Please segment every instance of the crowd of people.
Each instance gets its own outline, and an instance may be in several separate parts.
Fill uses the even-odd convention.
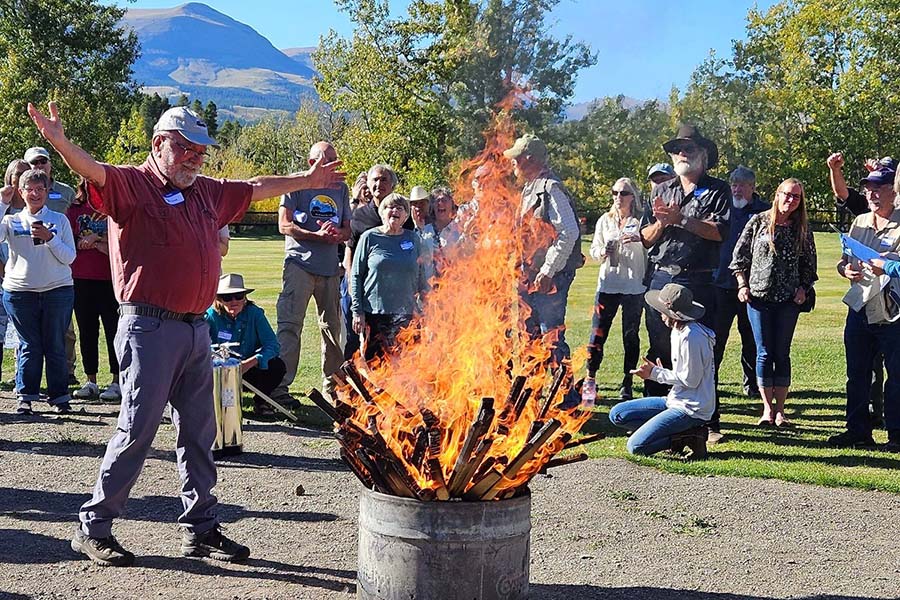
[[[99,564],[123,566],[135,559],[110,532],[143,465],[166,405],[171,406],[182,487],[182,554],[234,561],[247,559],[250,549],[223,535],[215,513],[216,468],[210,452],[215,434],[210,344],[233,343],[245,378],[264,394],[287,404],[298,367],[302,329],[310,298],[316,302],[325,390],[333,391],[332,377],[344,360],[360,353],[366,360],[389,353],[448,263],[447,249],[465,239],[466,223],[478,210],[488,163],[474,171],[472,196],[460,207],[447,188],[412,187],[408,198],[397,192],[398,178],[390,166],[376,163],[348,186],[335,148],[324,140],[311,146],[308,171],[241,181],[212,179],[201,174],[208,146],[216,146],[202,119],[185,107],[170,108],[156,123],[148,158],[139,167],[101,164],[66,137],[59,113],[51,102],[48,115],[28,105],[35,126],[81,180],[73,190],[50,177],[50,152],[37,146],[9,165],[2,193],[3,310],[19,335],[15,386],[20,414],[29,414],[39,395],[43,363],[47,364],[47,400],[57,412],[69,412],[74,311],[87,382],[72,395],[122,400],[118,426],[108,445],[91,499],[82,506],[71,547]],[[662,147],[671,160],[648,169],[649,200],[632,177],[614,181],[609,209],[597,220],[589,253],[600,265],[584,381],[573,384],[563,404],[593,403],[610,328],[621,311],[624,352],[619,399],[608,418],[630,434],[626,448],[637,455],[688,448],[694,458],[705,458],[708,444],[722,442],[718,378],[730,329],[737,318],[744,392],[761,400],[759,426],[791,427],[785,407],[791,383],[791,342],[800,313],[814,308],[817,261],[803,184],[792,177],[779,184],[770,204],[757,195],[754,171],[742,166],[731,171],[729,183],[707,174],[718,162],[718,147],[694,126],[684,126]],[[874,446],[869,401],[874,373],[886,368],[882,414],[890,438],[884,450],[900,451],[900,356],[894,349],[900,336],[900,296],[891,281],[900,273],[900,212],[894,211],[896,161],[874,161],[858,192],[845,186],[840,157],[827,159],[836,196],[858,215],[848,236],[873,253],[862,257],[849,249],[836,268],[850,283],[845,334],[848,380],[847,431],[828,439],[836,447]],[[572,362],[564,326],[569,290],[584,259],[576,201],[551,169],[546,144],[527,133],[503,153],[522,191],[515,222],[530,246],[521,258],[520,301],[529,307],[523,330],[549,341],[553,368]],[[227,225],[238,220],[252,201],[281,196],[277,224],[285,239],[285,256],[274,330],[240,273],[221,273],[221,258],[228,250]],[[97,384],[99,324],[104,324],[112,383],[102,392]],[[270,417],[269,404],[255,397],[254,413]],[[650,346],[640,355],[641,313]],[[635,398],[634,375],[643,381],[643,398]]]

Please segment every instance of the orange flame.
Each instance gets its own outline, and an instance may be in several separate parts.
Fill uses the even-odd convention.
[[[528,442],[533,422],[538,419],[541,406],[540,390],[549,386],[551,348],[559,332],[551,332],[538,339],[531,339],[521,325],[530,310],[519,299],[523,270],[536,250],[549,244],[557,234],[551,225],[541,222],[525,227],[518,221],[522,194],[512,175],[512,165],[501,153],[513,145],[517,133],[510,111],[521,99],[521,94],[509,94],[485,135],[486,148],[465,167],[456,188],[456,199],[472,197],[478,210],[464,210],[464,236],[459,244],[444,249],[441,274],[426,299],[423,312],[399,335],[397,348],[390,356],[364,364],[357,355],[356,365],[379,390],[374,395],[374,405],[367,405],[347,387],[338,390],[343,400],[357,409],[351,420],[364,429],[373,415],[381,436],[421,489],[435,489],[437,481],[409,461],[416,440],[412,432],[423,425],[421,410],[426,407],[439,419],[442,435],[439,458],[444,477],[448,480],[483,397],[494,397],[496,416],[488,436],[494,440],[488,455],[502,466],[512,460]],[[590,416],[590,412],[558,410],[554,405],[542,419],[558,418],[563,425],[511,479],[502,479],[495,489],[501,494],[524,485],[564,443],[560,436],[575,434]],[[527,375],[527,386],[532,388],[531,397],[517,420],[503,410],[514,376]],[[571,385],[570,377],[555,400],[557,404]],[[477,185],[473,192],[472,179],[477,172]],[[507,423],[499,423],[504,413]]]

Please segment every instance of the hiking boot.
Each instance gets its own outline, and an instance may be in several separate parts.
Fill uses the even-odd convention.
[[[100,392],[97,384],[89,381],[83,385],[83,386],[72,393],[72,397],[80,399],[90,399],[97,398]]]
[[[619,391],[619,395],[622,400],[629,400],[633,399],[633,383],[632,376],[628,375],[623,378],[623,380]]]
[[[17,402],[16,414],[21,415],[33,415],[32,405],[30,401],[20,400]]]
[[[100,400],[104,401],[117,402],[121,401],[121,390],[119,384],[116,382],[112,382],[99,396]]]
[[[848,431],[834,435],[828,438],[827,443],[831,446],[837,448],[872,448],[876,445],[871,435],[866,436]]]
[[[58,404],[53,405],[53,409],[55,413],[60,414],[68,414],[72,412],[72,410],[69,402],[63,402]]]
[[[94,538],[85,534],[79,524],[71,542],[71,547],[74,551],[85,555],[93,562],[102,566],[132,566],[135,558],[134,554],[124,549],[112,535],[104,538]]]
[[[181,551],[185,557],[207,557],[217,560],[235,562],[246,560],[250,554],[249,548],[231,540],[222,533],[220,524],[203,533],[198,534],[185,530],[182,535]]]
[[[691,451],[689,458],[696,460],[705,460],[707,456],[706,442],[709,435],[709,431],[706,425],[692,428],[672,436],[671,449],[673,453],[682,454],[687,447]]]

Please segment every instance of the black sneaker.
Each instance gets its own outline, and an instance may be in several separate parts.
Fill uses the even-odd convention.
[[[895,453],[900,453],[900,441],[890,440],[884,445],[880,447],[881,450],[885,452]]]
[[[16,414],[21,415],[33,415],[32,405],[30,401],[20,400],[17,402]]]
[[[66,414],[71,413],[72,410],[69,402],[64,402],[52,406],[55,413],[60,414]]]
[[[828,438],[827,442],[830,446],[838,448],[874,448],[876,445],[871,435],[864,436],[848,431],[834,435]]]
[[[104,538],[93,538],[84,533],[79,525],[71,542],[71,548],[76,552],[83,554],[96,564],[103,566],[132,566],[135,558],[134,554],[124,549],[112,535]]]
[[[75,374],[70,373],[68,376],[68,386],[71,387],[76,387],[80,385],[80,383]]]
[[[222,533],[220,524],[201,534],[198,534],[185,530],[182,535],[181,551],[184,556],[189,557],[211,558],[222,561],[235,562],[246,560],[250,554],[249,548],[231,540]]]

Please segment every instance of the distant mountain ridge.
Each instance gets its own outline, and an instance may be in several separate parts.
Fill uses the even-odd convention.
[[[303,97],[317,97],[312,83],[316,73],[312,66],[310,48],[292,48],[290,56],[274,47],[267,39],[252,28],[202,3],[190,3],[168,9],[129,9],[124,18],[124,23],[133,29],[139,38],[142,53],[134,65],[134,76],[147,92],[171,97],[184,93],[203,102],[212,100],[222,109],[238,112],[243,107],[295,111]]]

